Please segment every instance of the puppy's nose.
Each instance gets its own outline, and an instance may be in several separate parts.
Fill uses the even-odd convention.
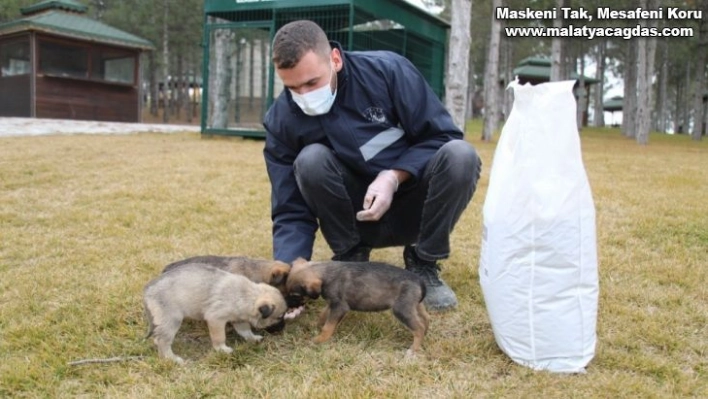
[[[286,303],[288,308],[297,308],[304,305],[304,299],[302,296],[298,295],[288,295],[285,297]]]

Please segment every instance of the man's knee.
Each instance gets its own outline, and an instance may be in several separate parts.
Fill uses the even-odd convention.
[[[443,145],[440,149],[443,159],[447,164],[445,170],[449,173],[450,178],[457,179],[464,181],[473,178],[475,182],[479,177],[481,166],[481,160],[477,152],[471,144],[463,140],[454,140]]]
[[[294,173],[299,183],[307,181],[314,182],[322,180],[330,169],[325,167],[333,161],[334,155],[331,149],[324,145],[315,143],[307,146],[303,148],[294,161]]]

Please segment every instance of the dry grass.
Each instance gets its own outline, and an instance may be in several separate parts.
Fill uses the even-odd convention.
[[[183,368],[157,359],[152,343],[146,340],[141,301],[142,287],[168,262],[195,254],[239,254],[270,257],[269,187],[262,157],[263,142],[237,139],[202,139],[196,134],[105,136],[60,136],[0,138],[0,396],[29,397],[342,397],[430,398],[435,397],[601,397],[708,397],[708,200],[708,144],[692,142],[686,137],[654,136],[645,148],[620,137],[617,130],[585,130],[582,135],[584,157],[597,206],[601,285],[597,354],[585,375],[570,376],[536,372],[514,364],[496,348],[477,278],[482,208],[495,144],[477,142],[480,125],[472,124],[469,137],[482,155],[485,167],[478,191],[453,234],[453,255],[444,264],[444,276],[457,292],[461,303],[456,312],[434,315],[422,356],[411,362],[402,359],[412,336],[389,314],[350,314],[329,344],[314,345],[316,306],[277,335],[267,337],[259,346],[237,341],[232,356],[211,352],[206,326],[193,322],[184,324],[175,343],[175,352],[192,361]],[[71,360],[145,355],[142,360],[69,367]],[[401,264],[400,248],[373,251],[373,259]],[[322,239],[318,239],[314,258],[323,259],[331,256]]]

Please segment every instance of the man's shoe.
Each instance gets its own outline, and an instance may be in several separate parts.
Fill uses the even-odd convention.
[[[358,245],[345,253],[340,255],[336,255],[332,257],[332,261],[355,262],[368,262],[370,254],[372,248],[366,246]]]
[[[413,246],[405,246],[404,255],[405,268],[422,278],[426,286],[426,295],[423,302],[428,310],[437,311],[442,311],[451,309],[456,307],[458,303],[455,293],[452,290],[443,280],[439,278],[439,272],[440,268],[436,261],[429,261],[419,258]]]

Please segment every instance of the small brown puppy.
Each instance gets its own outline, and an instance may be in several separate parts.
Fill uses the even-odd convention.
[[[278,288],[285,297],[287,303],[289,308],[296,308],[303,305],[301,298],[286,295],[285,283],[291,268],[290,264],[279,261],[251,258],[243,256],[226,256],[204,255],[192,257],[169,264],[163,269],[163,273],[182,266],[196,263],[209,265],[226,271],[232,273],[242,275],[257,283],[266,283]],[[269,327],[266,331],[270,333],[276,333],[284,329],[285,323],[283,323]]]
[[[168,265],[163,269],[163,273],[184,265],[196,263],[205,264],[236,274],[242,275],[257,283],[266,283],[281,289],[281,293],[285,291],[285,283],[291,268],[289,264],[283,262],[263,259],[255,259],[243,256],[222,256],[207,255],[203,256],[197,256],[174,262]]]
[[[183,266],[162,274],[151,281],[144,287],[144,306],[149,325],[147,337],[152,337],[158,349],[159,356],[183,363],[183,359],[173,353],[171,346],[175,336],[184,318],[207,321],[213,348],[230,354],[233,350],[226,345],[225,325],[230,322],[240,336],[249,341],[259,341],[263,337],[252,333],[251,327],[264,328],[282,321],[287,308],[284,298],[280,291],[276,288],[264,283],[255,283],[243,276],[226,272],[208,265],[197,263]]]
[[[315,342],[320,343],[330,339],[338,325],[349,310],[371,312],[392,309],[394,316],[413,332],[413,343],[407,354],[412,355],[420,349],[429,324],[428,315],[422,302],[426,294],[425,284],[418,276],[404,269],[383,263],[375,262],[339,262],[335,261],[317,262],[307,262],[299,258],[294,264],[286,284],[288,294],[306,296],[315,299],[321,296],[329,303],[320,316],[319,324],[322,329]]]

